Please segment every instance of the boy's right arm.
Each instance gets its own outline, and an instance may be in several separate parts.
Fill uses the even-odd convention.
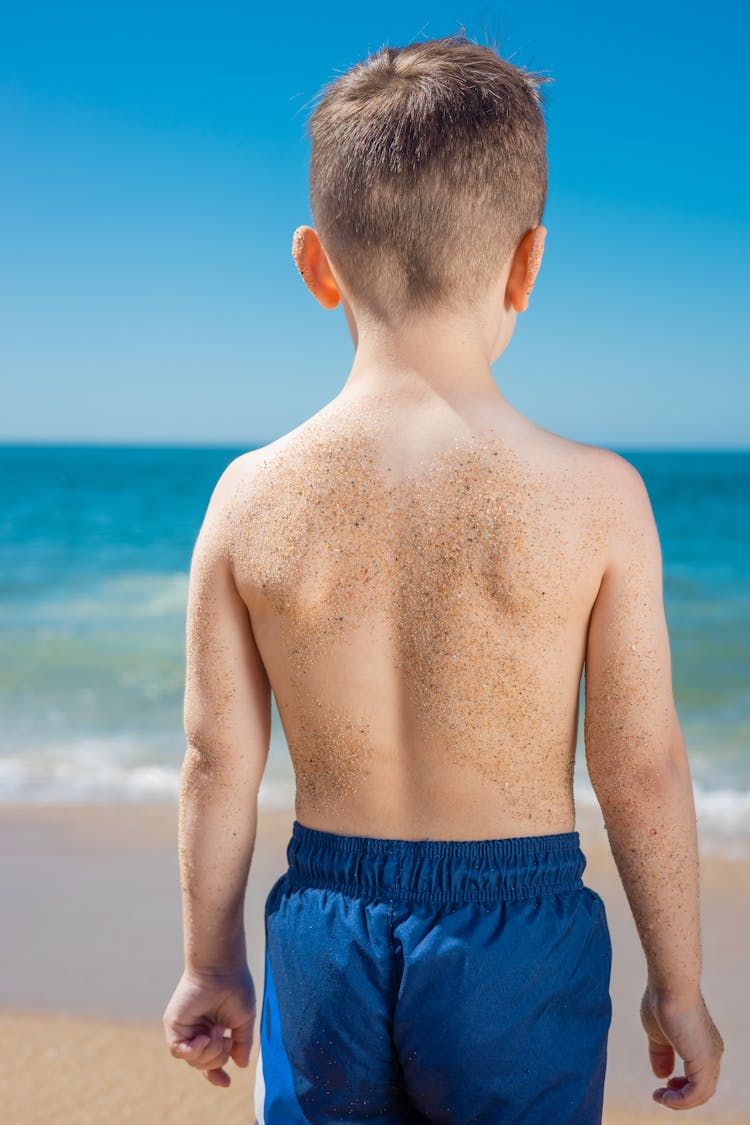
[[[647,961],[647,986],[641,1012],[654,1074],[665,1079],[673,1072],[675,1051],[684,1061],[685,1076],[675,1076],[653,1096],[672,1109],[687,1109],[707,1101],[715,1091],[723,1044],[702,999],[698,888],[698,860],[693,792],[684,742],[673,699],[670,648],[663,603],[661,547],[647,491],[638,471],[622,458],[612,454],[607,476],[619,508],[610,530],[605,570],[589,622],[585,670],[584,736],[589,774],[603,812],[611,848],[630,904]]]

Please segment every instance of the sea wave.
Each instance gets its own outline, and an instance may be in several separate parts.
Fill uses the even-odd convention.
[[[173,761],[159,761],[144,752],[143,740],[122,737],[80,739],[74,745],[62,744],[28,751],[21,755],[0,756],[0,805],[20,803],[41,804],[83,804],[178,799],[182,761],[174,753],[169,756]],[[259,795],[259,806],[269,808],[280,808],[294,806],[294,777],[273,764],[262,779]]]
[[[83,738],[72,744],[61,743],[26,751],[22,754],[0,756],[0,805],[14,803],[51,804],[77,804],[178,799],[182,758],[171,742],[145,747],[143,738],[124,735],[107,738]],[[694,788],[701,852],[750,858],[750,789],[712,788],[696,781]],[[285,747],[279,743],[273,745],[259,791],[259,808],[293,808],[295,788],[293,771]],[[577,814],[590,820],[601,817],[597,799],[589,781],[578,774],[574,783]]]
[[[694,793],[701,854],[719,854],[739,858],[750,858],[750,789],[711,788],[694,782]],[[575,787],[575,799],[578,812],[590,817],[600,812],[598,802],[590,783],[577,779]]]
[[[9,627],[18,621],[26,628],[41,625],[66,625],[80,629],[88,623],[102,624],[110,622],[126,625],[136,617],[140,620],[154,618],[162,622],[165,617],[182,618],[186,610],[189,576],[183,571],[168,573],[142,571],[118,573],[91,580],[79,575],[68,576],[68,580],[55,587],[48,587],[33,598],[5,598],[3,606],[5,626]]]

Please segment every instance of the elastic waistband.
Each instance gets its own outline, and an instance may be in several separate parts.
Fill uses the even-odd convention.
[[[343,835],[306,827],[295,819],[287,848],[288,874],[294,883],[332,889],[361,897],[446,902],[470,901],[485,902],[509,901],[580,890],[586,862],[577,832],[513,838],[470,840],[409,840]]]

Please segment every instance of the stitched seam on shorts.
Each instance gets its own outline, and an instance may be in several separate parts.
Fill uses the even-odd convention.
[[[506,892],[484,892],[476,894],[467,894],[460,891],[450,894],[442,892],[435,893],[390,886],[372,889],[363,887],[357,884],[343,884],[335,880],[323,880],[291,871],[289,876],[296,886],[329,890],[358,898],[365,897],[387,901],[409,901],[458,903],[465,902],[488,903],[503,901],[526,901],[539,897],[576,892],[583,888],[582,880],[577,880],[523,887]]]

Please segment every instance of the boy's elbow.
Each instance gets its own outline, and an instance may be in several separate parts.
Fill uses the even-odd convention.
[[[641,801],[651,798],[658,801],[668,800],[690,783],[689,767],[684,739],[678,722],[674,722],[667,738],[641,746],[636,743],[615,755],[595,752],[588,745],[586,749],[587,766],[592,785],[601,804],[616,800],[620,802],[632,798]]]
[[[206,707],[189,706],[186,702],[183,717],[183,725],[186,747],[183,765],[183,775],[187,771],[190,777],[219,773],[223,768],[231,755],[231,750],[226,743],[226,739],[214,714]]]
[[[204,777],[214,776],[220,768],[220,755],[217,742],[195,728],[186,728],[185,732],[186,742],[186,748],[182,765],[182,778],[183,786],[194,784]]]
[[[181,774],[183,790],[198,787],[205,781],[216,787],[229,786],[237,792],[258,793],[264,772],[270,747],[269,738],[256,740],[231,737],[221,725],[209,720],[208,722],[185,722],[184,727],[186,745]]]

